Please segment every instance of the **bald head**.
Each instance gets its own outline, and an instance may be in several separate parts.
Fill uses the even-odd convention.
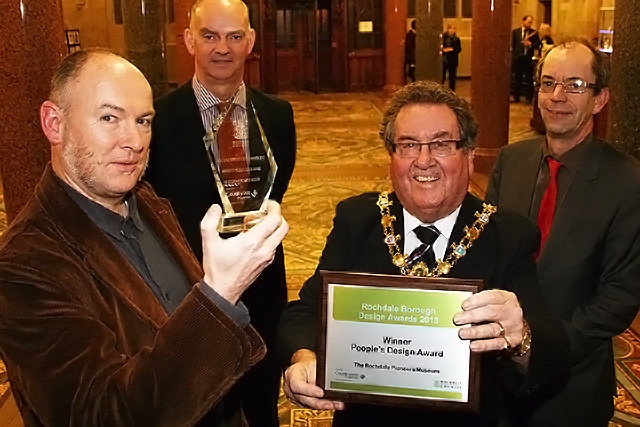
[[[69,98],[73,80],[77,80],[90,62],[108,58],[117,59],[122,59],[117,55],[107,50],[101,49],[85,49],[73,53],[64,58],[54,72],[51,82],[49,99],[65,111],[69,109],[70,102]]]
[[[193,31],[196,20],[204,9],[216,10],[220,8],[225,8],[229,10],[234,10],[243,15],[244,19],[245,27],[248,31],[250,27],[249,13],[247,5],[241,0],[196,0],[190,11],[190,17],[189,26]]]

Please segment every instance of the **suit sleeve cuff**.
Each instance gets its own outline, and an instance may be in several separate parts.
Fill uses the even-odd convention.
[[[226,314],[237,324],[242,328],[246,327],[250,322],[250,317],[248,309],[241,300],[238,300],[237,304],[233,305],[214,290],[203,281],[200,281],[198,285],[201,291]]]

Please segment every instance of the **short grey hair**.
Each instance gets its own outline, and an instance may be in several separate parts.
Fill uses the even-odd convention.
[[[382,118],[379,133],[385,144],[385,147],[389,153],[394,153],[395,123],[397,116],[402,108],[407,105],[418,104],[440,104],[445,105],[452,109],[457,118],[462,148],[467,152],[475,148],[475,142],[478,132],[478,124],[473,114],[471,104],[451,90],[438,83],[430,81],[416,81],[395,92],[389,102]],[[430,120],[426,116],[424,120]]]

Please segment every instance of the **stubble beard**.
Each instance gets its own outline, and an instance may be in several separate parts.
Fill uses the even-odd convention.
[[[95,175],[95,167],[92,163],[92,159],[95,157],[95,153],[87,148],[84,144],[80,143],[70,132],[65,132],[63,139],[65,142],[62,148],[62,156],[63,160],[66,164],[76,180],[84,187],[95,191],[96,176]]]

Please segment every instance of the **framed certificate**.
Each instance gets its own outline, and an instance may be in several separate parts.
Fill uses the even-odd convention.
[[[317,384],[324,389],[327,399],[387,405],[429,407],[445,409],[477,411],[479,398],[479,355],[470,351],[469,342],[458,338],[459,327],[453,324],[453,315],[461,310],[461,302],[482,288],[482,280],[385,275],[321,271],[323,282],[318,340]]]

